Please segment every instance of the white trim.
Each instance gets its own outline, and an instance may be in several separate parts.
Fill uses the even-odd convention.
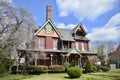
[[[54,28],[55,32],[59,35],[58,36],[62,38],[63,36],[61,34],[54,25],[51,21],[52,20],[48,20],[41,26],[43,27],[40,27],[37,31],[37,33],[36,31],[34,35],[37,35],[45,26],[46,25],[49,23],[50,23],[52,28]]]
[[[75,45],[76,49],[79,49],[79,42],[77,41],[76,40]]]
[[[58,39],[53,38],[53,49],[57,50],[58,44]]]
[[[39,48],[40,48],[44,49],[45,39],[44,37],[40,37],[39,40]]]
[[[85,51],[85,43],[83,42],[81,43],[82,51]]]

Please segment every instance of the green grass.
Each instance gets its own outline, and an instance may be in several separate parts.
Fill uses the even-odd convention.
[[[113,69],[115,70],[111,70],[108,72],[100,72],[92,73],[84,74],[79,78],[72,79],[68,77],[70,76],[67,75],[67,73],[53,73],[55,74],[50,73],[46,74],[48,73],[37,75],[25,75],[15,74],[17,75],[10,74],[7,76],[0,75],[0,80],[120,80],[120,69]]]
[[[1,74],[0,76],[0,80],[21,80],[32,77],[32,75],[22,74],[11,74],[5,73],[7,74]]]
[[[108,72],[98,72],[94,73],[84,74],[79,78],[72,79],[70,78],[69,77],[66,73],[62,73],[52,74],[45,74],[37,75],[33,75],[33,77],[26,79],[23,80],[120,80],[120,69],[114,69],[116,70],[111,70]]]

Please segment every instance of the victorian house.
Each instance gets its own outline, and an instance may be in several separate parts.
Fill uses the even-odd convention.
[[[73,61],[76,66],[84,67],[86,60],[91,56],[97,55],[95,54],[97,53],[90,52],[89,49],[89,42],[90,40],[86,37],[87,33],[84,28],[82,24],[79,24],[75,26],[72,30],[60,28],[57,28],[57,26],[55,26],[51,19],[51,6],[47,6],[46,11],[46,21],[40,28],[35,31],[34,35],[34,39],[35,43],[34,48],[29,49],[25,50],[32,51],[33,54],[36,54],[36,58],[34,60],[34,64],[37,65],[48,65],[46,66],[55,65],[62,65],[66,62],[72,63]],[[21,49],[20,51],[22,51]]]

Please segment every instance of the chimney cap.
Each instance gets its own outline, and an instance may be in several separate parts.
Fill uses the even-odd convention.
[[[51,6],[47,6],[47,8],[46,6],[47,10],[51,10]]]

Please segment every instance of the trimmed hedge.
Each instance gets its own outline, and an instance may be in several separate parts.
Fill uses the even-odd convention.
[[[91,72],[92,72],[92,65],[90,61],[88,59],[85,66],[85,71],[86,73]]]
[[[82,75],[82,71],[81,68],[75,67],[69,67],[67,70],[67,74],[72,78],[78,78]]]
[[[48,67],[46,66],[41,65],[37,66],[31,65],[33,66],[28,66],[27,69],[29,71],[26,71],[30,74],[37,74],[44,73],[48,71]]]
[[[106,66],[105,66],[100,69],[105,72],[106,72],[110,70],[110,68]]]
[[[107,66],[105,66],[99,65],[98,67],[97,65],[97,70],[98,72],[102,70],[102,71],[106,72],[110,70],[111,69]]]
[[[59,73],[64,71],[62,70],[64,70],[62,65],[53,65],[49,67],[51,73]]]

